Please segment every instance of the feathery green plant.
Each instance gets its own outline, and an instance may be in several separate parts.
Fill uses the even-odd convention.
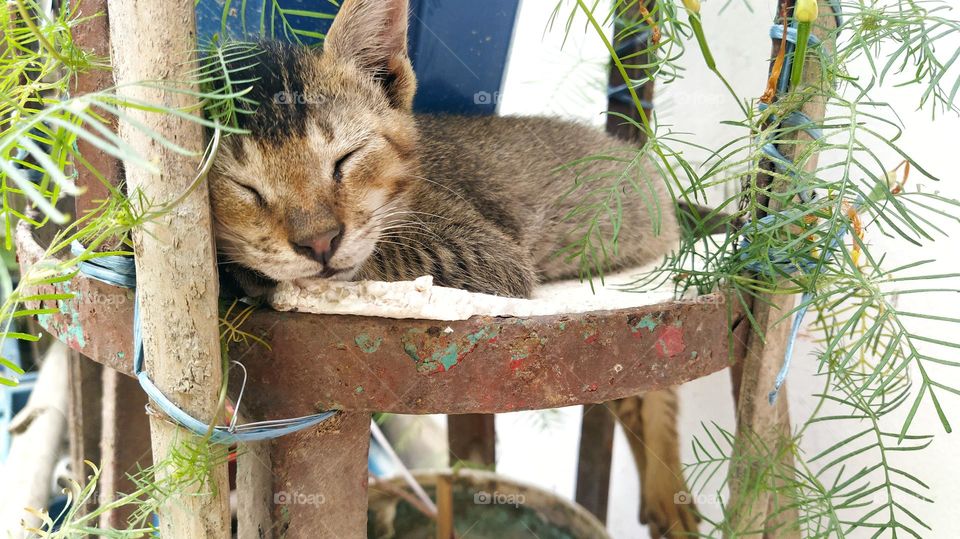
[[[734,181],[742,187],[739,194],[706,202],[717,210],[689,218],[703,226],[726,213],[728,234],[686,239],[658,270],[637,278],[634,288],[650,287],[673,277],[680,291],[692,289],[704,294],[721,288],[745,306],[759,293],[809,293],[809,300],[783,316],[782,324],[805,306],[815,313],[821,348],[817,355],[824,386],[813,414],[779,447],[754,447],[753,456],[766,455],[760,475],[747,482],[754,491],[778,492],[787,509],[799,509],[801,530],[805,537],[842,537],[856,530],[869,530],[877,535],[922,535],[928,526],[907,508],[905,497],[929,502],[922,480],[896,464],[898,453],[926,448],[931,436],[912,432],[923,403],[930,403],[947,433],[953,428],[941,402],[946,395],[960,394],[960,385],[932,375],[931,366],[960,367],[951,357],[960,342],[912,322],[933,321],[960,325],[960,319],[898,309],[895,299],[902,295],[958,293],[957,275],[925,271],[931,259],[891,268],[884,254],[864,236],[879,234],[918,246],[945,235],[933,217],[958,222],[958,202],[907,184],[909,171],[936,180],[898,144],[903,128],[893,107],[872,97],[878,88],[913,86],[922,90],[919,105],[933,114],[958,111],[956,100],[960,87],[959,53],[937,44],[957,33],[959,23],[949,6],[936,0],[862,0],[843,3],[845,23],[826,38],[836,42],[836,52],[817,51],[825,83],[816,87],[799,87],[762,110],[753,99],[732,95],[744,116],[725,122],[742,128],[743,136],[709,148],[712,156],[701,169],[684,162],[682,147],[692,144],[664,131],[652,117],[631,124],[648,134],[648,143],[635,154],[653,159],[679,201],[702,200],[711,189]],[[567,250],[581,261],[582,276],[603,275],[603,253],[615,251],[619,228],[618,198],[600,191],[571,213],[571,218],[584,218],[583,234]],[[733,435],[714,425],[694,441],[695,462],[690,466],[691,486],[710,489],[733,457]],[[570,14],[585,16],[612,55],[614,67],[626,73],[601,23],[624,11],[639,12],[637,0],[589,3],[577,0]],[[647,5],[667,35],[690,39],[694,13],[680,14],[673,0],[652,0]],[[643,56],[655,59],[642,68],[662,86],[676,79],[674,50],[650,42]],[[810,458],[798,450],[805,432],[829,423],[848,436]],[[813,99],[828,103],[826,118],[802,126],[777,122]],[[768,144],[806,149],[782,170],[773,169],[763,148]],[[767,213],[774,217],[766,226],[740,229],[741,220],[754,221]],[[625,176],[633,166],[629,156],[595,156],[586,159],[623,159]],[[852,458],[870,453],[872,465],[855,469]],[[711,69],[717,66],[707,46],[699,41],[700,52]],[[787,261],[814,269],[795,273],[784,269]],[[803,203],[798,195],[815,189],[820,197]],[[867,72],[852,72],[851,62],[864,60]],[[724,24],[720,17],[698,20],[703,26]],[[808,144],[808,130],[821,130],[823,137]],[[880,153],[898,154],[901,163],[884,161]],[[788,186],[782,193],[770,193],[771,182]],[[793,455],[793,467],[783,465],[784,451]],[[733,532],[717,521],[713,533]],[[605,218],[614,224],[597,237]],[[635,107],[642,112],[640,99],[633,93]],[[749,443],[750,433],[739,433]],[[589,174],[580,182],[589,186]]]
[[[637,0],[560,1],[552,17],[571,32],[577,15],[602,39],[622,75],[635,68],[646,74],[628,86],[641,120],[622,119],[648,135],[644,148],[630,153],[588,157],[567,166],[583,172],[571,191],[586,202],[567,217],[583,223],[583,237],[561,254],[578,260],[584,278],[602,277],[606,253],[615,252],[619,235],[618,205],[624,196],[643,196],[651,177],[639,164],[641,155],[648,156],[679,202],[708,202],[718,210],[692,218],[701,224],[730,212],[730,234],[687,239],[659,270],[637,280],[635,288],[675,277],[679,288],[707,292],[721,287],[744,303],[759,292],[809,293],[822,348],[818,355],[824,386],[813,414],[779,447],[757,447],[769,462],[751,484],[758,490],[775,491],[801,512],[801,530],[809,537],[843,536],[857,529],[918,536],[924,524],[904,506],[903,497],[926,500],[922,481],[895,463],[899,451],[923,449],[930,437],[910,429],[924,401],[934,406],[946,431],[952,427],[939,401],[960,389],[929,375],[929,365],[960,366],[944,353],[935,357],[920,351],[927,343],[955,350],[960,344],[917,330],[910,320],[960,321],[899,310],[896,295],[957,292],[947,281],[958,276],[923,274],[926,261],[894,268],[856,232],[887,234],[913,244],[924,244],[940,233],[931,216],[957,219],[956,201],[911,188],[889,174],[894,165],[878,157],[878,148],[892,149],[914,171],[926,173],[897,143],[902,128],[891,107],[870,97],[876,88],[904,84],[924,88],[919,104],[933,114],[957,110],[959,52],[945,58],[936,44],[959,28],[947,5],[935,0],[858,0],[843,3],[846,24],[833,33],[838,48],[821,67],[829,84],[792,93],[761,112],[749,98],[730,95],[744,115],[728,122],[743,128],[743,136],[710,149],[713,156],[702,169],[684,161],[683,148],[697,145],[643,115],[636,89],[647,77],[666,85],[684,75],[678,59],[694,50],[725,84],[721,61],[714,60],[698,26],[722,23],[696,17],[672,0],[651,0],[648,15],[640,13]],[[86,70],[103,68],[103,61],[73,47],[69,31],[84,20],[66,7],[52,20],[28,16],[37,11],[33,0],[15,0],[20,22],[0,12],[4,39],[0,46],[0,164],[0,191],[8,248],[15,220],[30,219],[17,204],[18,196],[32,201],[43,216],[29,224],[66,223],[70,217],[55,207],[61,196],[75,192],[74,172],[90,165],[74,148],[79,138],[132,165],[151,167],[109,130],[110,121],[132,108],[187,117],[227,133],[234,129],[236,117],[249,107],[244,87],[253,82],[242,73],[219,69],[253,52],[239,43],[208,52],[193,74],[201,84],[194,92],[204,103],[206,115],[137,102],[111,91],[67,98],[70,78]],[[66,225],[37,271],[23,276],[21,287],[66,281],[82,259],[101,255],[93,251],[107,237],[124,236],[177,201],[147,201],[138,192],[125,199],[115,188],[101,208]],[[288,40],[322,39],[322,35],[295,26],[295,17],[330,18],[328,13],[285,9],[275,1],[226,0],[221,13],[221,43],[229,35],[230,18],[239,18],[244,32]],[[731,460],[733,435],[715,426],[694,442],[696,461],[691,467],[692,485],[705,486]],[[637,35],[655,19],[660,39],[640,53],[619,59],[605,28],[618,15],[625,21],[617,38]],[[784,171],[769,171],[762,148],[767,142],[786,147],[800,143],[811,126],[825,134]],[[846,425],[849,436],[810,458],[798,450],[805,432],[833,422]],[[828,117],[809,126],[785,126],[769,120],[784,117],[810,99],[825,99],[831,106]],[[24,297],[13,292],[0,309],[6,328],[17,317],[51,312],[17,306],[64,299],[56,295]],[[595,191],[589,165],[601,159],[622,163],[616,190]],[[780,205],[770,226],[752,229],[750,246],[741,246],[736,220],[770,212]],[[770,261],[769,252],[789,253],[791,260],[816,264],[813,272],[787,273]],[[717,201],[707,199],[708,188],[743,181],[743,194]],[[202,476],[193,463],[210,459],[186,458],[175,465],[191,482]],[[75,238],[91,246],[81,257],[56,258]],[[793,184],[771,203],[766,179]],[[878,464],[849,470],[853,457],[870,452]],[[812,203],[799,203],[795,195],[813,188],[823,195]],[[880,421],[907,407],[895,432]],[[863,58],[871,68],[868,73],[850,73],[850,62]],[[824,156],[813,171],[804,168],[816,152]],[[743,270],[759,262],[769,271],[749,274]],[[851,241],[832,241],[842,231],[852,231]],[[29,182],[25,170],[42,174],[38,183]],[[79,498],[90,495],[92,482],[74,494]],[[782,465],[785,451],[793,455],[793,467]],[[155,134],[157,142],[186,153]],[[146,489],[157,486],[153,477],[141,485]]]
[[[135,151],[112,131],[111,123],[116,120],[130,120],[129,109],[173,115],[196,122],[217,132],[236,133],[236,115],[249,107],[244,96],[251,80],[225,67],[230,62],[250,57],[250,47],[239,44],[225,45],[205,53],[190,74],[189,85],[168,81],[145,81],[141,84],[194,95],[203,103],[205,115],[146,102],[124,95],[121,89],[68,96],[72,78],[90,69],[107,69],[103,61],[73,46],[71,30],[90,19],[65,6],[53,21],[36,14],[36,23],[26,24],[23,17],[39,12],[33,0],[17,0],[18,12],[1,11],[0,86],[10,89],[0,106],[0,211],[3,215],[5,249],[11,250],[16,222],[22,219],[38,229],[51,221],[64,226],[44,256],[44,262],[20,277],[20,286],[4,297],[0,310],[0,339],[16,338],[34,341],[40,337],[11,330],[18,318],[55,313],[56,309],[40,307],[21,309],[20,304],[36,305],[68,299],[58,294],[24,295],[19,291],[69,281],[81,261],[118,252],[95,252],[109,238],[124,238],[131,230],[173,208],[179,201],[151,201],[138,192],[125,195],[117,189],[77,151],[77,142],[81,140],[128,165],[156,171],[155,165]],[[99,208],[83,216],[71,217],[56,206],[64,196],[78,194],[74,181],[78,170],[86,170],[105,184],[110,195]],[[200,155],[195,149],[183,148],[143,126],[136,125],[159,145],[185,155]],[[65,255],[73,241],[79,241],[88,248],[81,256]],[[0,364],[15,375],[24,374],[16,364],[0,356]],[[40,215],[38,219],[23,210],[22,200],[30,201]],[[0,384],[14,385],[13,378],[0,372]],[[215,147],[207,150],[204,167],[209,167]]]
[[[325,5],[312,9],[297,9],[283,7],[278,0],[227,0],[220,2],[222,8],[215,8],[202,0],[196,0],[194,4],[213,11],[220,9],[218,15],[221,22],[220,39],[232,38],[249,41],[256,39],[270,39],[307,44],[320,44],[325,36],[297,20],[332,20],[340,4],[339,0],[322,0]]]

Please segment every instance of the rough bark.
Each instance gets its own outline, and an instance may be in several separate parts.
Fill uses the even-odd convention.
[[[768,537],[799,537],[796,508],[788,508],[790,501],[782,496],[773,496],[765,489],[756,490],[752,484],[770,463],[770,455],[779,454],[781,470],[790,470],[793,466],[792,453],[784,448],[791,433],[785,385],[775,405],[769,405],[767,399],[784,356],[792,316],[783,318],[795,305],[795,296],[780,294],[762,294],[753,301],[753,314],[762,334],[752,333],[747,344],[747,353],[742,367],[737,404],[737,439],[729,475],[730,495],[729,536],[753,538]],[[819,0],[820,18],[813,24],[812,32],[831,52],[835,46],[825,38],[836,25],[833,10],[828,0]],[[827,83],[815,54],[808,54],[801,86],[821,87]],[[821,94],[803,103],[802,111],[816,123],[824,118],[826,103]],[[780,147],[784,156],[791,160],[807,151],[809,136],[804,133],[796,135],[800,142]],[[783,192],[794,187],[781,180],[770,186],[771,192]],[[813,155],[805,163],[806,170],[811,171],[817,168],[817,156]],[[777,210],[777,201],[772,197],[770,203],[772,209]],[[780,480],[772,479],[778,487],[783,486]],[[775,43],[774,56],[780,48]]]
[[[218,288],[207,186],[202,184],[181,203],[134,234],[140,308],[148,373],[160,390],[187,412],[207,422],[215,418],[222,375],[218,337]],[[127,85],[146,80],[184,81],[192,65],[196,43],[194,1],[190,0],[147,1],[109,0],[108,5],[113,64],[116,81],[128,96],[173,107],[196,107],[196,97],[154,88]],[[162,537],[230,537],[226,465],[214,466],[201,491],[176,492],[159,514]],[[189,188],[196,175],[200,158],[177,154],[147,136],[131,123],[119,122],[119,131],[124,140],[158,167],[159,176],[130,164],[126,167],[128,194],[141,189],[147,200],[164,204],[175,200]],[[199,124],[168,114],[150,114],[127,110],[129,115],[176,144],[199,153],[203,148],[203,131]],[[182,443],[196,442],[200,439],[158,417],[151,418],[154,463],[161,462]]]

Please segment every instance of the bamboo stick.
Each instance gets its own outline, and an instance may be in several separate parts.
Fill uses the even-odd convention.
[[[160,390],[187,412],[206,421],[216,416],[222,376],[218,332],[218,288],[207,188],[203,183],[168,213],[154,220],[134,234],[139,301],[147,371]],[[149,102],[184,108],[198,105],[195,96],[152,88],[125,85],[147,80],[186,81],[196,45],[194,0],[168,0],[161,2],[109,0],[108,8],[113,64],[116,81],[125,95]],[[173,493],[159,514],[162,537],[195,539],[231,536],[226,464],[215,465],[202,488]],[[152,140],[133,124],[119,121],[119,133],[130,146],[156,164],[161,173],[155,176],[129,163],[126,168],[128,193],[140,189],[148,199],[160,203],[173,201],[187,190],[197,174],[198,157],[180,155]],[[202,126],[172,115],[126,111],[132,118],[179,145],[200,152],[203,148]],[[184,442],[197,442],[198,438],[158,417],[150,417],[154,463],[163,461]]]

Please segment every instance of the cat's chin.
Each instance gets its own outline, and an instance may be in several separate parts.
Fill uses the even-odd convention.
[[[359,268],[351,268],[339,270],[337,269],[329,268],[319,273],[291,280],[296,285],[302,287],[307,283],[311,282],[327,280],[332,281],[351,281],[357,274]]]

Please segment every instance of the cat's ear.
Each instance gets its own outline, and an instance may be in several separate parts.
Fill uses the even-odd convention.
[[[382,85],[391,104],[394,108],[411,109],[416,83],[407,50],[408,0],[345,0],[328,33],[324,45],[324,54],[330,54],[339,60],[351,62],[374,77]]]

